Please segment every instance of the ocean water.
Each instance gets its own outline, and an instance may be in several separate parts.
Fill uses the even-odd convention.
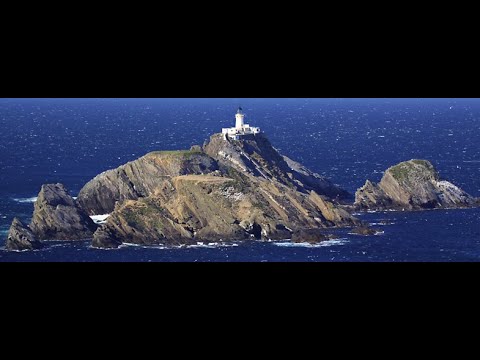
[[[284,154],[329,178],[352,193],[368,179],[379,181],[385,168],[413,157],[428,159],[436,166],[441,175],[475,196],[480,196],[480,100],[476,99],[0,99],[0,246],[3,246],[7,231],[14,215],[29,223],[33,208],[33,203],[42,183],[62,182],[74,197],[84,184],[99,173],[135,159],[150,151],[184,149],[196,144],[201,144],[212,134],[233,124],[236,109],[240,104],[247,115],[246,122],[262,128],[274,146]],[[147,248],[135,246],[125,246],[117,250],[90,249],[88,242],[67,243],[54,241],[46,249],[30,252],[7,252],[0,248],[0,261],[318,261],[480,261],[480,209],[462,210],[437,210],[422,212],[361,213],[360,218],[374,224],[384,219],[392,220],[392,225],[373,225],[382,230],[383,234],[367,237],[348,234],[348,229],[337,230],[339,239],[316,246],[296,245],[286,242],[240,242],[227,247],[215,244],[186,248]]]

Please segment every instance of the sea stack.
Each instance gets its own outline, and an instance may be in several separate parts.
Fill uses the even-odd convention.
[[[440,208],[461,208],[470,207],[478,205],[478,200],[467,193],[455,185],[445,180],[441,180],[438,173],[434,167],[429,161],[425,160],[412,159],[393,166],[386,170],[379,184],[367,180],[364,186],[358,189],[355,195],[355,207],[359,210],[416,210]]]
[[[63,184],[44,184],[42,187],[34,206],[34,212],[30,227],[33,233],[37,239],[46,240],[76,240],[92,238],[93,234],[97,227],[91,218],[78,206],[73,198],[69,195],[67,190]]]
[[[17,251],[40,249],[44,245],[39,241],[37,240],[31,230],[26,227],[16,216],[12,222],[8,235],[5,246],[6,250]]]

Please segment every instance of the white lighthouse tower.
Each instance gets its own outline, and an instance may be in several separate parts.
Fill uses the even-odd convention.
[[[239,107],[236,114],[236,129],[240,130],[244,128],[244,116],[243,111],[241,107]]]
[[[240,140],[243,136],[250,135],[255,135],[260,133],[260,127],[252,127],[248,124],[245,124],[244,119],[245,116],[241,107],[239,107],[235,116],[236,120],[235,127],[227,128],[222,128],[222,133],[225,137],[225,139],[229,138],[235,140]]]

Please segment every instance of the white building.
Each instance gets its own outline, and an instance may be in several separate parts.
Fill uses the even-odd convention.
[[[245,116],[243,112],[241,107],[239,107],[236,114],[236,123],[235,127],[227,128],[222,128],[222,134],[224,134],[230,138],[234,140],[239,140],[241,136],[246,135],[254,135],[260,133],[260,127],[250,127],[250,125],[244,123],[244,118]]]

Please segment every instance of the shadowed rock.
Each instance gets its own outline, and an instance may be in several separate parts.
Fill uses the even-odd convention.
[[[304,242],[312,244],[316,244],[325,241],[329,240],[330,238],[325,235],[320,229],[303,229],[293,232],[292,237],[292,242],[297,243],[304,243]]]
[[[30,229],[37,239],[48,240],[75,240],[93,238],[93,233],[97,227],[90,217],[80,208],[77,205],[75,201],[68,193],[63,184],[45,184],[42,187],[34,206],[34,211],[32,220],[30,225]]]
[[[19,219],[15,217],[12,222],[8,235],[5,246],[6,250],[12,250],[16,251],[29,250],[40,249],[43,245],[40,241],[36,240],[34,235]]]
[[[367,236],[374,235],[379,231],[370,227],[364,226],[353,228],[351,232],[352,234],[361,235]]]

